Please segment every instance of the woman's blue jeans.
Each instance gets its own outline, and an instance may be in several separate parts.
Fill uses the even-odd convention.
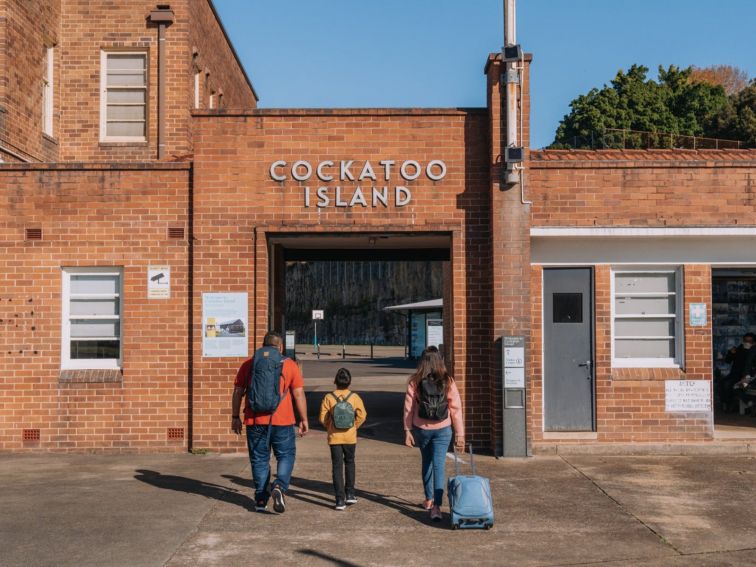
[[[421,452],[422,462],[422,475],[426,500],[433,499],[435,505],[440,506],[442,503],[446,479],[445,472],[446,457],[452,437],[452,427],[448,426],[440,429],[427,429],[413,428],[413,437]]]

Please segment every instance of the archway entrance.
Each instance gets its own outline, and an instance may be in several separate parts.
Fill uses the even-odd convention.
[[[318,424],[317,413],[323,396],[333,389],[333,379],[338,368],[346,367],[353,375],[353,389],[362,395],[370,420],[361,430],[361,436],[393,442],[402,441],[401,415],[406,380],[415,367],[418,347],[433,344],[445,351],[447,362],[451,367],[454,354],[447,347],[453,325],[450,309],[443,309],[443,300],[452,296],[450,270],[451,235],[447,233],[286,233],[268,234],[270,265],[270,319],[275,329],[288,334],[290,351],[301,364],[305,376],[311,424]],[[431,318],[414,316],[402,306],[429,300],[441,304]]]

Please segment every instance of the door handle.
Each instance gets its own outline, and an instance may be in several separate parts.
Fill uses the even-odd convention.
[[[592,362],[591,360],[587,360],[587,361],[578,364],[578,366],[587,368],[589,372],[589,379],[592,366]]]

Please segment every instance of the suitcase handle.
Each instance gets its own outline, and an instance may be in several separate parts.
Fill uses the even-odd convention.
[[[472,471],[472,475],[476,475],[476,469],[474,460],[474,456],[472,444],[469,444],[470,463]],[[459,466],[459,461],[456,449],[453,452],[454,457],[455,469],[455,475],[458,476],[460,475]]]

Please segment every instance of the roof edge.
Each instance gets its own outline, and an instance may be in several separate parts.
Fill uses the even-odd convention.
[[[488,110],[486,107],[466,107],[432,108],[415,107],[409,108],[373,107],[355,108],[265,108],[243,109],[192,109],[192,116],[201,117],[274,116],[409,116],[463,116],[473,114],[487,114]]]
[[[255,100],[259,102],[259,97],[255,89],[245,68],[240,59],[232,41],[231,41],[229,36],[215,7],[213,0],[207,0],[209,6],[233,55],[247,83],[251,90]]]

